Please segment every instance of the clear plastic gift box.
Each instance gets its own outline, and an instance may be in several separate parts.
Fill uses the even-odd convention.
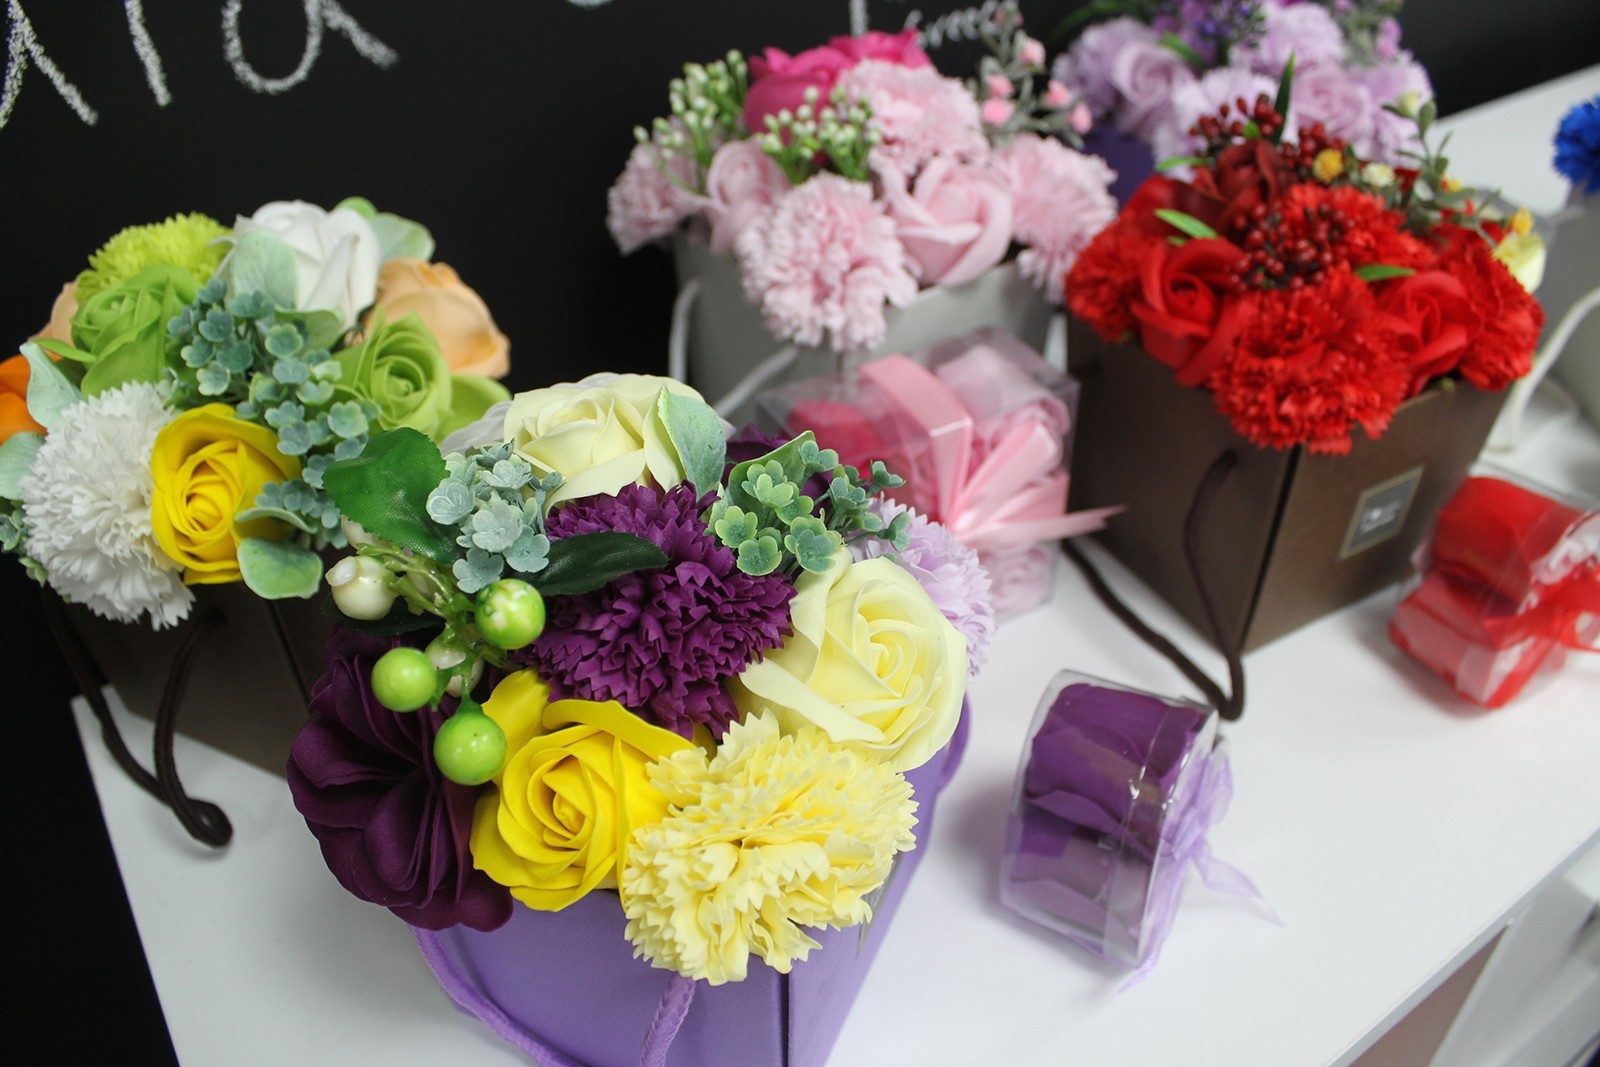
[[[811,429],[823,446],[837,450],[842,462],[862,468],[875,457],[906,482],[889,496],[944,524],[958,540],[977,551],[994,581],[996,612],[1003,615],[1031,608],[1049,595],[1054,566],[1054,540],[1100,527],[1106,511],[1067,515],[1067,496],[1078,383],[1003,328],[986,327],[910,353],[890,355],[829,375],[792,382],[763,393],[757,400],[763,428],[792,434]]]
[[[1388,624],[1392,641],[1414,659],[1441,676],[1459,695],[1485,708],[1497,708],[1516,698],[1535,677],[1562,667],[1571,651],[1600,651],[1600,503],[1539,488],[1509,475],[1485,473],[1470,477],[1440,513],[1432,533],[1417,554],[1416,567]]]
[[[1055,676],[1041,699],[1021,759],[1009,819],[1000,881],[1002,902],[1014,912],[1061,933],[1102,958],[1131,967],[1151,962],[1172,921],[1189,865],[1194,862],[1209,879],[1206,832],[1225,809],[1232,790],[1226,758],[1218,746],[1218,717],[1212,709],[1187,700],[1163,697],[1064,670]]]

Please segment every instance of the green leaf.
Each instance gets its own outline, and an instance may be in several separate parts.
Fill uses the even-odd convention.
[[[1177,35],[1169,32],[1162,35],[1159,41],[1160,45],[1179,55],[1192,68],[1196,70],[1204,70],[1208,64],[1190,45]]]
[[[1178,156],[1162,160],[1156,164],[1155,168],[1158,172],[1184,165],[1193,166],[1206,166],[1209,161],[1202,157],[1192,156]]]
[[[265,231],[253,231],[237,239],[226,263],[227,277],[230,291],[236,294],[254,291],[263,293],[280,309],[293,309],[297,302],[298,269],[293,251],[281,238]]]
[[[543,596],[573,595],[592,591],[623,575],[637,570],[659,568],[670,562],[668,556],[650,540],[616,530],[570,536],[550,543],[547,566],[534,577],[533,583]]]
[[[251,537],[239,541],[238,560],[241,576],[248,588],[264,599],[310,598],[319,590],[322,573],[321,560],[317,554],[291,541],[277,541]]]
[[[317,528],[301,513],[276,507],[253,506],[242,510],[235,515],[235,521],[240,523],[265,519],[284,522],[307,533],[317,533]]]
[[[1401,266],[1377,263],[1364,265],[1354,270],[1355,275],[1363,281],[1372,282],[1395,278],[1412,276],[1416,273],[1414,269]]]
[[[1201,239],[1211,239],[1219,237],[1217,232],[1200,220],[1186,213],[1170,209],[1159,209],[1155,211],[1156,216],[1190,237]]]
[[[435,250],[435,242],[429,230],[421,224],[390,213],[378,213],[369,219],[379,242],[381,261],[397,258],[407,258],[431,260]]]
[[[1291,104],[1292,90],[1292,81],[1296,63],[1295,55],[1291,51],[1280,80],[1274,104],[1274,108],[1278,114],[1285,122],[1273,139],[1273,143],[1277,144],[1281,139],[1282,134],[1287,125],[1287,118]]]
[[[404,427],[373,436],[359,457],[334,462],[323,475],[324,488],[343,514],[358,523],[373,536],[414,551],[449,567],[458,557],[451,531],[434,522],[426,512],[427,497],[448,473],[437,445],[421,432]]]
[[[64,409],[82,400],[78,390],[66,377],[39,345],[30,342],[21,345],[21,353],[28,362],[30,373],[26,401],[29,413],[34,420],[48,430],[53,426],[59,413]]]
[[[802,450],[805,443],[815,443],[815,435],[809,430],[802,433],[791,441],[762,456],[736,465],[729,473],[727,482],[730,501],[752,511],[759,506],[759,501],[743,489],[752,468],[774,461],[779,464],[786,479],[798,485],[803,483],[809,475],[802,456]]]
[[[663,388],[656,406],[656,413],[683,466],[688,481],[694,486],[697,496],[702,496],[719,487],[726,458],[726,443],[721,422],[713,409],[701,399]]]
[[[737,565],[743,573],[759,576],[771,573],[776,570],[782,559],[778,539],[770,534],[763,534],[760,538],[744,541],[737,550]]]
[[[20,481],[30,470],[43,439],[42,435],[29,431],[21,431],[12,434],[0,447],[0,497],[11,500],[21,499]]]

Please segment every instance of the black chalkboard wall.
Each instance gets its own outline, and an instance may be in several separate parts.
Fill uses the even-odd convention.
[[[440,255],[482,293],[513,343],[512,387],[527,388],[602,368],[662,371],[672,286],[667,257],[649,250],[622,260],[604,230],[605,193],[631,146],[630,129],[664,110],[666,84],[683,62],[770,45],[798,50],[850,29],[853,9],[864,12],[872,29],[897,30],[910,20],[960,36],[962,4],[897,0],[428,0],[8,0],[0,6],[11,43],[0,144],[0,346],[15,345],[43,324],[54,295],[99,244],[121,227],[198,209],[226,221],[271,199],[298,198],[327,205],[354,193],[432,227]],[[0,561],[7,618],[9,750],[5,773],[8,928],[13,998],[0,1040],[6,1053],[48,1051],[55,1062],[159,1062],[173,1058],[65,706],[71,688],[40,626],[34,591],[11,561]],[[1404,40],[1430,68],[1443,112],[1459,110],[1599,61],[1600,5],[1591,0],[1415,0],[1406,7]],[[1043,34],[1082,0],[1024,0],[1030,29]],[[948,74],[970,70],[973,50],[956,42],[933,49]],[[49,75],[52,67],[81,103],[74,109]]]

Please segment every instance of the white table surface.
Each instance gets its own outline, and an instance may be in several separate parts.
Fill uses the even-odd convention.
[[[1036,701],[1056,669],[1069,668],[1159,691],[1184,692],[1181,677],[1107,616],[1064,562],[1050,602],[1007,623],[972,694],[975,717],[965,763],[943,798],[925,858],[839,1040],[833,1064],[1209,1064],[1277,1066],[1347,1062],[1492,936],[1525,901],[1600,835],[1600,657],[1580,657],[1503,710],[1480,715],[1392,647],[1383,632],[1395,593],[1380,593],[1248,656],[1249,706],[1244,720],[1226,729],[1238,794],[1212,839],[1216,854],[1252,877],[1284,922],[1275,926],[1258,907],[1191,883],[1158,967],[1141,986],[1119,993],[1127,974],[1003,910],[995,875],[1014,772]],[[519,1059],[476,1022],[456,1013],[432,981],[405,927],[385,910],[349,898],[328,873],[281,780],[181,736],[176,755],[191,794],[220,802],[235,823],[235,842],[220,855],[189,842],[171,815],[140,793],[105,754],[81,700],[75,708],[114,847],[177,1052],[184,1064],[511,1064]],[[1522,468],[1566,484],[1600,485],[1600,435],[1580,422],[1536,429],[1514,461]],[[1097,551],[1133,605],[1215,671],[1221,664],[1190,629]],[[135,752],[148,745],[148,723],[119,714]]]
[[[1161,692],[1186,693],[1180,676],[1107,615],[1064,562],[1049,603],[1004,625],[988,669],[972,690],[975,717],[965,763],[942,800],[927,854],[834,1050],[835,1067],[899,1064],[1286,1066],[1347,1063],[1426,995],[1600,835],[1600,656],[1578,657],[1502,711],[1480,714],[1390,645],[1383,631],[1396,594],[1380,593],[1248,656],[1249,702],[1245,720],[1226,729],[1237,789],[1233,808],[1211,836],[1216,855],[1250,875],[1284,922],[1275,926],[1255,904],[1214,894],[1192,879],[1158,967],[1141,986],[1119,993],[1127,974],[1005,911],[998,902],[997,867],[1013,776],[1036,701],[1054,672],[1065,667]],[[178,1056],[187,1065],[373,1064],[394,1067],[525,1062],[443,997],[397,918],[346,895],[329,874],[282,781],[180,735],[176,755],[191,794],[219,802],[233,821],[236,839],[222,855],[198,846],[109,760],[81,700],[74,707],[125,884]],[[1600,67],[1524,95],[1523,111],[1490,105],[1452,120],[1459,129],[1531,129],[1518,174],[1484,174],[1462,138],[1455,169],[1545,210],[1533,172],[1565,107],[1600,90]],[[1600,491],[1600,436],[1584,422],[1534,426],[1508,464],[1554,485]],[[1116,564],[1093,552],[1136,609],[1215,672],[1221,658]],[[117,709],[133,750],[147,751],[150,726]],[[1504,162],[1504,142],[1483,159]]]

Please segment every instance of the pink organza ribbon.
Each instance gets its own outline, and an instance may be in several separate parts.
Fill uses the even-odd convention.
[[[1122,509],[1113,507],[1067,515],[1068,475],[1062,464],[1067,411],[1059,400],[1029,380],[1030,393],[1000,416],[984,420],[981,433],[978,419],[956,388],[909,358],[895,354],[864,364],[858,373],[880,389],[889,402],[893,417],[905,424],[903,463],[921,485],[915,504],[973,550],[987,551],[1074,536],[1102,528],[1106,517]],[[982,346],[961,357],[957,380],[984,381],[1019,377],[997,352]],[[1014,384],[1011,399],[1018,399]]]

